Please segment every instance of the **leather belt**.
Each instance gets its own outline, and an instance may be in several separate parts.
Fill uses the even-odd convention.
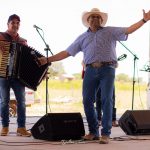
[[[86,68],[88,66],[92,66],[94,68],[99,68],[103,66],[111,65],[115,65],[117,63],[113,61],[109,61],[111,62],[95,62],[90,64],[86,64]]]

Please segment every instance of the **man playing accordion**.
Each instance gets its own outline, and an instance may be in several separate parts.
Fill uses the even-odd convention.
[[[0,77],[0,88],[1,106],[1,113],[2,123],[1,136],[7,136],[9,133],[9,108],[10,92],[10,88],[12,88],[15,94],[17,102],[17,122],[18,126],[17,131],[17,135],[22,136],[31,136],[31,133],[27,131],[25,126],[26,118],[25,96],[25,86],[16,78],[10,75],[13,69],[12,63],[13,65],[13,51],[14,50],[10,49],[10,58],[9,62],[10,64],[8,72],[9,72],[9,76],[6,78]],[[18,15],[14,14],[10,16],[9,16],[8,20],[7,25],[8,28],[6,32],[1,32],[0,35],[0,41],[15,42],[21,43],[22,44],[27,45],[27,40],[24,39],[19,36],[18,32],[20,25],[20,18]],[[1,47],[0,49],[0,53],[4,53],[4,51]]]

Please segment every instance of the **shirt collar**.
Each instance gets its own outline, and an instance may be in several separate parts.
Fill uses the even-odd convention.
[[[12,34],[7,30],[6,33],[10,35],[12,37],[13,41],[18,41],[19,37],[19,36],[18,32],[16,36],[15,36]]]
[[[101,26],[97,29],[100,30],[104,28],[105,27],[101,27]],[[91,32],[90,26],[87,31],[87,32]]]

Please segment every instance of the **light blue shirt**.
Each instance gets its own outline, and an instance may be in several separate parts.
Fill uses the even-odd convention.
[[[67,51],[71,56],[75,56],[78,52],[82,51],[84,55],[84,60],[83,60],[85,64],[90,64],[94,62],[103,62],[116,61],[117,63],[116,48],[116,41],[123,41],[127,40],[128,35],[125,34],[125,31],[128,29],[124,27],[102,27],[104,28],[100,28],[97,32],[91,32],[89,29],[78,37],[67,49]]]

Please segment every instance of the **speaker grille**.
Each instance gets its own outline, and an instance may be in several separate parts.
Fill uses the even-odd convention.
[[[119,124],[122,129],[126,134],[131,135],[150,135],[150,110],[127,110],[121,117],[119,120]]]
[[[81,139],[81,136],[84,136],[85,132],[83,121],[82,117],[80,113],[49,113],[45,115],[40,119],[38,120],[36,124],[32,127],[31,132],[34,138],[38,139],[51,140],[67,140],[72,139],[76,140],[77,139]]]

